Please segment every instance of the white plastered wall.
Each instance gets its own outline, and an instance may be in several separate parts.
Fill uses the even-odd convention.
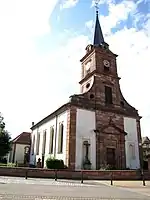
[[[14,162],[18,161],[16,162],[19,164],[23,164],[24,163],[24,159],[25,147],[30,147],[30,145],[18,144],[16,144],[15,157],[15,161]]]
[[[90,144],[89,149],[89,159],[92,164],[91,168],[94,169],[96,169],[96,139],[94,131],[95,129],[95,112],[87,110],[81,109],[77,109],[76,126],[76,158],[75,169],[78,170],[82,169],[83,165],[83,143],[86,139]]]
[[[136,169],[140,168],[139,151],[139,146],[137,132],[137,124],[136,119],[125,117],[124,118],[124,131],[128,133],[127,134],[125,137],[125,144],[126,160],[126,167],[130,168],[131,169]]]
[[[39,128],[34,129],[32,133],[32,142],[33,144],[33,138],[35,134],[34,156],[31,151],[30,160],[30,164],[35,164],[34,161],[34,160],[38,161],[39,157],[42,161],[42,155],[43,137],[44,132],[46,129],[46,137],[45,154],[45,162],[48,157],[54,157],[58,159],[62,159],[66,165],[66,142],[67,124],[67,115],[68,111],[66,111],[64,112],[38,127]],[[58,139],[59,127],[59,123],[61,123],[62,121],[64,126],[63,137],[63,153],[59,154],[58,151]],[[50,127],[54,126],[54,132],[53,149],[53,154],[51,154],[49,153],[50,141]],[[40,134],[40,139],[39,150],[39,154],[37,155],[36,147],[37,145],[37,135],[38,131]],[[44,163],[44,166],[46,166],[46,163]],[[31,150],[32,148],[32,144],[31,145]],[[57,130],[56,128],[57,125]]]

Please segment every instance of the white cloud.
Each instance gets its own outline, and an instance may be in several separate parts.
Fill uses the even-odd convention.
[[[80,1],[78,0],[61,0],[63,1],[61,5],[60,6],[61,11],[63,9],[71,8],[75,6],[76,6],[76,4]]]
[[[107,16],[100,16],[100,20],[103,28],[103,30],[105,33],[106,34],[110,34],[111,30],[111,28],[115,27],[118,24],[122,21],[128,20],[127,19],[129,14],[130,12],[130,14],[136,10],[137,6],[133,1],[126,1],[126,0],[118,4],[110,4],[108,8],[109,11],[109,15]]]
[[[92,7],[94,7],[97,3],[98,5],[105,4],[109,4],[109,5],[114,3],[116,1],[114,0],[92,0],[91,8]]]
[[[99,1],[99,4],[107,3],[108,5],[108,9],[109,13],[107,16],[100,15],[100,21],[102,28],[104,34],[107,35],[111,34],[111,30],[112,28],[117,26],[121,21],[126,21],[128,19],[128,15],[131,14],[135,13],[137,6],[137,4],[136,4],[132,1],[125,0],[120,3],[116,4],[115,4],[113,0],[110,0],[110,3],[108,4],[108,1],[102,0],[104,1]],[[94,25],[93,27],[94,22],[95,21],[91,20],[87,22],[86,21],[86,25],[93,33],[93,31]],[[137,20],[137,15],[135,16],[136,20]]]
[[[12,0],[7,0],[5,1],[0,1],[0,24],[2,25],[2,29],[1,30],[5,33],[11,32],[11,34],[19,35],[32,36],[37,36],[49,32],[50,28],[49,22],[48,20],[58,0],[49,1],[49,0],[42,1],[38,0],[31,0],[33,1],[27,0],[21,0],[23,1],[18,0],[10,1]]]
[[[93,20],[90,20],[86,22],[85,25],[93,34],[93,30],[95,26],[95,25]]]
[[[138,4],[142,3],[146,3],[150,1],[148,0],[138,0],[137,3]]]
[[[57,0],[50,1],[46,0],[43,3],[39,0],[21,0],[6,0],[4,1],[0,1],[0,25],[1,29],[0,34],[0,53],[1,57],[0,61],[1,87],[0,110],[3,114],[5,118],[6,122],[7,129],[14,135],[18,134],[23,131],[28,127],[30,122],[27,120],[30,119],[31,121],[30,115],[32,118],[31,104],[33,98],[36,103],[36,101],[32,95],[37,88],[40,88],[40,74],[42,70],[41,67],[44,63],[40,55],[37,54],[34,40],[35,40],[37,36],[41,36],[49,32],[50,28],[49,19],[54,8],[57,3]]]

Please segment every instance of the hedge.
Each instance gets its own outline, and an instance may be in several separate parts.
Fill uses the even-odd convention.
[[[65,168],[64,163],[64,161],[62,160],[57,159],[53,158],[48,158],[46,161],[46,167],[49,169],[64,169]]]

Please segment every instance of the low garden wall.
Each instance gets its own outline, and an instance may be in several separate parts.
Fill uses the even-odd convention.
[[[105,171],[97,170],[88,170],[78,171],[60,170],[56,170],[58,171],[53,170],[37,168],[31,168],[11,167],[0,167],[0,176],[9,176],[24,177],[27,175],[28,177],[37,178],[50,178],[54,179],[57,174],[57,176],[58,179],[81,179],[82,175],[84,180],[110,180],[111,178],[114,180],[139,180],[141,179],[141,175],[140,171],[132,170],[103,170]],[[144,175],[145,179],[150,180],[150,172],[146,171],[145,170]]]

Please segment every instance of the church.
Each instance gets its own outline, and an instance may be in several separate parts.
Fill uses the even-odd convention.
[[[98,170],[105,166],[112,166],[118,169],[124,169],[128,168],[133,169],[139,169],[141,164],[141,153],[139,144],[141,140],[140,117],[137,110],[126,101],[121,92],[117,70],[117,55],[110,50],[109,45],[105,42],[98,16],[98,11],[96,11],[96,18],[93,44],[89,44],[86,48],[85,55],[80,59],[81,67],[80,94],[70,96],[70,100],[55,111],[37,123],[36,124],[32,123],[31,149],[30,158],[30,164],[35,165],[40,157],[42,163],[42,167],[46,166],[45,162],[47,158],[52,157],[63,160],[65,165],[72,170],[78,170],[85,169]]]

